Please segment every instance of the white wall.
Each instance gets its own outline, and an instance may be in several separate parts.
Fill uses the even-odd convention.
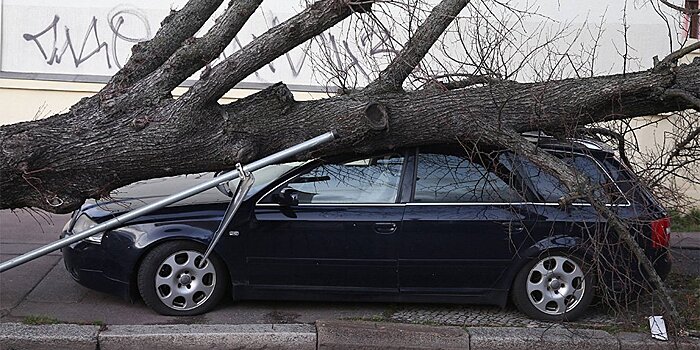
[[[0,77],[68,81],[103,82],[125,62],[135,41],[150,38],[157,30],[161,21],[172,8],[180,8],[185,0],[152,0],[148,1],[126,0],[65,0],[49,2],[44,0],[0,0]],[[661,7],[661,13],[668,21],[668,25],[652,6],[655,2],[641,1],[519,0],[507,2],[515,8],[539,13],[535,15],[515,15],[509,10],[489,2],[474,1],[461,15],[459,31],[465,33],[489,27],[475,20],[477,9],[484,13],[491,11],[503,22],[523,21],[508,31],[509,41],[525,50],[544,42],[561,30],[562,38],[555,43],[559,51],[569,50],[573,59],[582,48],[591,48],[600,26],[601,36],[597,49],[595,73],[614,73],[622,70],[622,59],[619,53],[624,52],[623,13],[626,2],[629,48],[628,69],[635,70],[650,67],[654,55],[663,56],[681,44],[683,16]],[[323,50],[328,50],[330,59],[343,70],[354,71],[358,85],[364,85],[404,41],[406,15],[395,6],[378,3],[375,13],[387,31],[368,21],[369,16],[352,16],[311,42],[303,44],[246,79],[241,87],[258,88],[262,85],[283,81],[298,90],[321,91],[329,83],[328,76],[318,69],[320,59],[316,56]],[[287,19],[304,7],[301,0],[266,0],[225,51],[221,58],[229,55],[276,24]],[[468,43],[459,46],[455,31],[451,29],[446,38],[447,44],[432,51],[443,63],[448,62],[439,51],[444,50],[454,57],[461,58],[472,53]],[[519,77],[524,80],[532,80],[534,72]],[[425,65],[432,68],[440,66],[427,60]],[[545,60],[540,56],[532,56],[529,61]],[[202,35],[212,23],[208,23],[198,35]],[[521,58],[515,55],[512,64],[516,65]],[[456,64],[448,69],[463,69]],[[424,17],[427,12],[419,12],[419,17]],[[543,68],[535,64],[531,69]],[[384,12],[395,14],[388,17]],[[428,0],[429,4],[439,0]]]

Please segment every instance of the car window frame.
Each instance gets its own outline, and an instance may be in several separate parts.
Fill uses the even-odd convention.
[[[330,206],[403,206],[406,204],[402,202],[405,180],[407,175],[409,156],[407,150],[397,150],[399,151],[381,153],[377,155],[358,155],[354,157],[330,158],[320,158],[301,166],[293,171],[288,173],[283,180],[271,186],[269,190],[263,190],[264,194],[256,199],[254,207],[283,207],[278,203],[261,203],[262,200],[281,187],[292,181],[296,178],[324,164],[342,164],[373,157],[379,157],[392,154],[400,155],[403,159],[401,172],[399,175],[399,181],[397,185],[397,193],[396,198],[393,203],[300,203],[292,207]]]

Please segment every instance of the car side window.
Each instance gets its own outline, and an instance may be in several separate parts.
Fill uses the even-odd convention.
[[[522,180],[529,182],[533,188],[542,198],[546,203],[555,203],[568,193],[565,187],[558,179],[541,169],[525,158],[511,153],[504,153],[501,158],[501,161],[506,164],[512,163],[514,167],[520,171]],[[600,198],[604,198],[610,203],[621,203],[625,202],[624,197],[597,162],[588,156],[566,152],[553,152],[553,154],[570,166],[574,167],[587,177],[595,187],[594,194]],[[574,202],[586,202],[582,199],[578,199]]]
[[[400,155],[391,154],[383,156],[361,159],[344,163],[326,163],[295,177],[264,198],[260,203],[274,203],[274,195],[285,191],[294,193],[299,204],[310,204],[395,203],[398,196],[399,186],[404,160]]]
[[[427,151],[418,153],[414,201],[421,203],[466,203],[470,202],[485,203],[500,203],[519,202],[523,200],[522,196],[514,189],[492,169],[488,169],[481,161],[473,161],[465,156],[440,152],[433,152]]]

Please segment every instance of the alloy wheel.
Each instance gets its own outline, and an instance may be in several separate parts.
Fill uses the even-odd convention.
[[[586,292],[586,284],[584,274],[578,263],[572,259],[562,256],[550,256],[542,259],[533,266],[527,275],[526,288],[528,297],[533,306],[543,313],[551,315],[560,315],[573,309],[578,305]]]
[[[200,265],[203,257],[200,252],[189,250],[184,250],[175,252],[166,258],[160,265],[154,277],[156,293],[164,305],[172,309],[185,311],[195,309],[207,301],[214,291],[216,284],[216,269],[208,258],[201,268]]]

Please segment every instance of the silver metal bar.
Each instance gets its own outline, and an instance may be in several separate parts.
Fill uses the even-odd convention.
[[[0,273],[86,238],[121,225],[131,220],[207,190],[216,186],[221,183],[233,180],[239,177],[239,170],[232,170],[210,180],[145,206],[133,210],[95,226],[81,233],[69,236],[4,262],[0,266]],[[331,131],[256,161],[243,167],[244,171],[252,172],[268,165],[277,163],[292,156],[314,148],[324,143],[334,140],[337,136],[335,132]]]
[[[231,222],[235,214],[255,181],[254,176],[249,172],[243,169],[243,168],[239,162],[236,167],[240,175],[241,180],[238,185],[232,199],[225,212],[222,220],[213,235],[203,257],[200,262],[200,268],[203,268],[206,261],[220,238]]]

